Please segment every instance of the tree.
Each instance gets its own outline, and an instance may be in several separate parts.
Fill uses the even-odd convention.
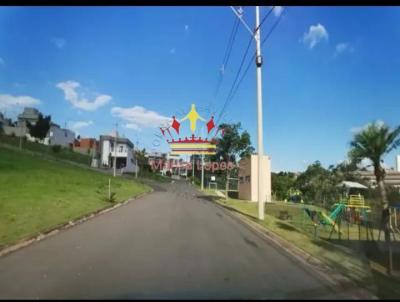
[[[142,150],[135,150],[135,160],[137,160],[137,163],[139,167],[140,171],[145,172],[143,171],[150,172],[151,170],[151,168],[148,162],[148,160],[146,156],[146,151],[144,147]]]
[[[46,136],[50,128],[51,116],[49,115],[45,117],[40,113],[38,117],[38,118],[37,122],[33,125],[31,123],[27,122],[27,126],[29,130],[29,134],[33,137],[34,137],[40,140],[43,140]]]
[[[360,163],[364,159],[368,159],[371,161],[374,171],[375,178],[380,191],[381,202],[383,209],[388,209],[388,202],[387,195],[384,183],[385,171],[382,166],[383,156],[387,154],[400,145],[400,125],[394,129],[390,129],[386,124],[375,122],[368,125],[363,130],[356,134],[350,144],[351,148],[348,154],[353,163]]]
[[[236,163],[238,158],[241,159],[245,158],[249,156],[254,152],[254,148],[251,146],[250,135],[246,130],[240,133],[241,127],[241,122],[234,124],[221,124],[220,128],[224,130],[223,136],[217,140],[216,160],[219,161],[231,162]],[[228,169],[226,169],[226,181],[226,192],[228,192],[229,188],[229,178],[232,172]],[[226,193],[226,198],[229,196]]]
[[[390,246],[390,238],[389,207],[386,189],[384,183],[385,171],[382,165],[384,155],[389,153],[400,145],[400,125],[393,129],[383,123],[377,122],[373,122],[365,127],[358,133],[354,135],[353,139],[350,143],[351,148],[349,154],[350,159],[355,163],[359,163],[364,159],[369,159],[371,162],[373,167],[377,185],[379,189],[382,208],[381,228],[384,230],[386,243]],[[390,273],[390,266],[388,270]]]
[[[302,193],[306,200],[310,201],[319,202],[326,207],[330,201],[332,201],[336,196],[338,191],[336,186],[336,182],[330,170],[323,167],[319,161],[317,161],[307,167],[306,171],[301,174],[296,180],[296,186]]]
[[[272,171],[271,175],[271,179],[272,191],[275,196],[276,200],[282,200],[286,199],[290,197],[290,190],[294,188],[296,178],[294,173],[290,172],[285,172],[273,173]]]

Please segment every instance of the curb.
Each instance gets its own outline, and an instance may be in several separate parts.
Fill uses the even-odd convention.
[[[354,282],[348,278],[338,273],[318,259],[292,244],[288,241],[263,227],[241,214],[228,207],[223,206],[216,202],[213,202],[216,206],[224,210],[229,216],[238,221],[256,233],[261,238],[268,241],[281,250],[283,250],[289,257],[293,258],[302,264],[302,266],[312,273],[316,274],[323,279],[327,283],[328,287],[335,291],[342,291],[350,288],[352,289],[356,289],[352,295],[352,299],[370,299],[374,300],[378,298],[367,290],[354,284]]]
[[[111,206],[89,213],[70,221],[63,223],[52,228],[48,230],[21,240],[15,244],[10,245],[0,249],[0,257],[2,257],[13,252],[37,242],[52,236],[60,232],[61,231],[69,229],[84,222],[116,209],[127,204],[128,203],[144,196],[153,192],[154,192],[154,188],[150,188],[150,191],[143,193]]]

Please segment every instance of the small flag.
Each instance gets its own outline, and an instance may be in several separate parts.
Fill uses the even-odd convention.
[[[176,131],[178,135],[179,133],[180,124],[175,118],[175,116],[173,116],[173,121],[172,126]]]
[[[211,118],[207,123],[207,128],[209,134],[210,132],[215,126],[214,121],[212,116]]]
[[[161,127],[160,129],[162,133],[164,137],[165,135],[165,133],[163,129]]]

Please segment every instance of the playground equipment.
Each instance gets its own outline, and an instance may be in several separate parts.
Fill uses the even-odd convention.
[[[323,211],[311,210],[308,208],[304,208],[305,211],[309,217],[314,223],[314,226],[317,226],[319,224],[326,226],[324,225],[329,225],[333,227],[335,231],[339,232],[338,226],[337,226],[335,222],[337,215],[341,212],[343,205],[337,205],[329,215],[325,214]]]
[[[361,226],[365,226],[367,233],[367,238],[371,237],[373,240],[373,234],[369,214],[371,209],[365,202],[363,195],[361,195],[360,190],[364,190],[368,188],[356,182],[343,181],[340,185],[344,190],[342,198],[340,202],[334,204],[329,215],[321,211],[312,211],[307,208],[304,209],[310,219],[314,222],[314,226],[320,225],[327,226],[331,226],[329,238],[331,238],[334,230],[338,235],[339,239],[341,239],[342,232],[341,227],[343,221],[347,223],[347,237],[350,238],[350,226],[354,224],[358,225],[359,238],[361,238]]]
[[[295,203],[304,203],[302,199],[301,192],[301,191],[296,189],[290,188],[288,192],[288,196],[289,196],[287,201]]]
[[[367,239],[370,235],[373,240],[373,231],[371,227],[370,215],[371,209],[368,205],[366,205],[363,197],[360,193],[359,195],[349,195],[348,199],[334,205],[336,206],[337,214],[334,223],[339,229],[339,239],[341,239],[341,235],[340,230],[343,219],[347,224],[347,229],[348,239],[350,239],[350,226],[354,224],[358,225],[358,230],[359,240],[361,237],[361,226],[364,226],[366,229]],[[333,232],[332,228],[329,238],[331,238]]]

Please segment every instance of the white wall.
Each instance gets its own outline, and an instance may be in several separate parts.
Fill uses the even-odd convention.
[[[75,134],[73,131],[66,129],[62,129],[58,127],[51,125],[47,136],[44,140],[44,144],[49,145],[60,145],[66,147],[67,147],[71,144],[73,144],[75,138]]]
[[[116,150],[111,150],[111,145],[109,140],[103,140],[102,142],[103,146],[102,147],[101,162],[102,166],[103,164],[107,165],[108,163],[108,158],[110,151],[112,155],[112,157],[116,156],[118,158],[126,158],[126,167],[124,168],[124,172],[135,172],[136,170],[135,160],[133,156],[133,149],[126,144],[120,143],[117,144],[117,146]]]

